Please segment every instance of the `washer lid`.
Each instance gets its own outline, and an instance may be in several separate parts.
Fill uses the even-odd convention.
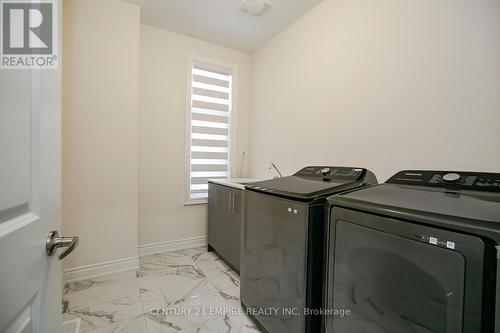
[[[331,205],[372,212],[378,214],[392,216],[410,221],[417,221],[445,226],[489,236],[494,235],[500,239],[500,194],[497,190],[497,186],[483,186],[490,179],[494,181],[500,178],[499,174],[473,173],[469,172],[461,173],[463,179],[459,180],[453,177],[455,183],[445,183],[441,176],[434,175],[447,175],[451,172],[421,171],[403,171],[392,177],[387,183],[340,195],[335,195],[328,198]]]
[[[348,199],[363,202],[368,206],[383,206],[392,211],[409,211],[427,213],[446,216],[452,216],[466,219],[488,221],[497,223],[500,232],[500,194],[485,194],[480,192],[464,191],[449,191],[441,189],[420,187],[407,185],[381,184],[380,185],[339,196],[333,196],[328,199],[334,205],[338,202],[343,202]]]
[[[248,184],[245,186],[247,190],[259,192],[293,199],[303,201],[309,201],[317,198],[324,197],[361,186],[365,183],[367,176],[368,170],[361,168],[322,166],[311,166],[302,169],[293,175],[281,178],[277,178],[265,181]]]

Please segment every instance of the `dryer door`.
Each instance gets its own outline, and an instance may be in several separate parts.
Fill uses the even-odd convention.
[[[482,276],[482,264],[480,256],[482,243],[478,238],[464,239],[463,235],[372,216],[372,221],[365,219],[370,215],[357,213],[361,218],[353,219],[360,224],[337,219],[335,223],[332,255],[329,267],[330,309],[349,311],[349,316],[331,316],[329,323],[330,332],[371,333],[443,333],[480,332],[481,326],[481,281],[468,275],[472,266],[476,265],[475,274]]]

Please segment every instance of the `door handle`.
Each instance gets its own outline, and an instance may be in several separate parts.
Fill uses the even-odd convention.
[[[48,256],[52,256],[56,252],[58,248],[68,248],[58,257],[60,261],[61,260],[71,253],[77,246],[79,242],[79,237],[76,236],[72,237],[59,237],[58,231],[51,231],[47,237],[46,246],[46,252]]]

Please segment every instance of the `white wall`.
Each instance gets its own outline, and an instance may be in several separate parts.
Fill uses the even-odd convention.
[[[63,262],[66,269],[137,256],[137,202],[138,78],[139,56],[139,7],[116,0],[65,0],[63,22],[63,150],[63,235],[80,235],[80,246]]]
[[[239,177],[241,153],[246,150],[250,171],[243,170],[242,176],[270,176],[269,162],[275,161],[285,173],[292,173],[307,164],[328,164],[362,166],[372,169],[382,182],[399,169],[412,168],[464,169],[499,171],[500,113],[500,3],[495,0],[430,0],[412,1],[390,0],[326,0],[251,56],[243,53],[139,23],[139,7],[116,0],[66,0],[64,5],[63,124],[63,234],[81,236],[80,246],[63,264],[68,268],[137,256],[137,246],[206,235],[206,205],[184,206],[186,75],[188,55],[194,55],[238,65],[237,99],[233,169]]]
[[[308,164],[363,166],[372,169],[383,182],[399,169],[416,168],[500,171],[500,129],[500,2],[496,0],[416,0],[324,0],[323,2],[255,53],[253,57],[250,170],[253,176],[269,175],[267,168],[270,161],[276,161],[285,173],[291,173]]]
[[[250,100],[250,55],[199,40],[145,25],[140,25],[140,73],[139,108],[139,245],[145,245],[195,237],[206,236],[207,230],[206,205],[184,206],[185,166],[185,134],[188,56],[194,55],[220,62],[237,65],[237,102],[234,121],[232,125],[235,132],[232,150],[233,161],[233,169],[238,177],[241,169],[241,154],[248,149],[248,134],[247,129]]]

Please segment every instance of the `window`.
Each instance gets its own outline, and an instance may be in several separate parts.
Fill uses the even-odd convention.
[[[209,64],[192,60],[190,68],[190,94],[188,118],[187,159],[188,170],[187,175],[187,203],[199,203],[206,202],[208,195],[208,179],[224,179],[229,177],[230,171],[230,121],[232,110],[233,70]]]

